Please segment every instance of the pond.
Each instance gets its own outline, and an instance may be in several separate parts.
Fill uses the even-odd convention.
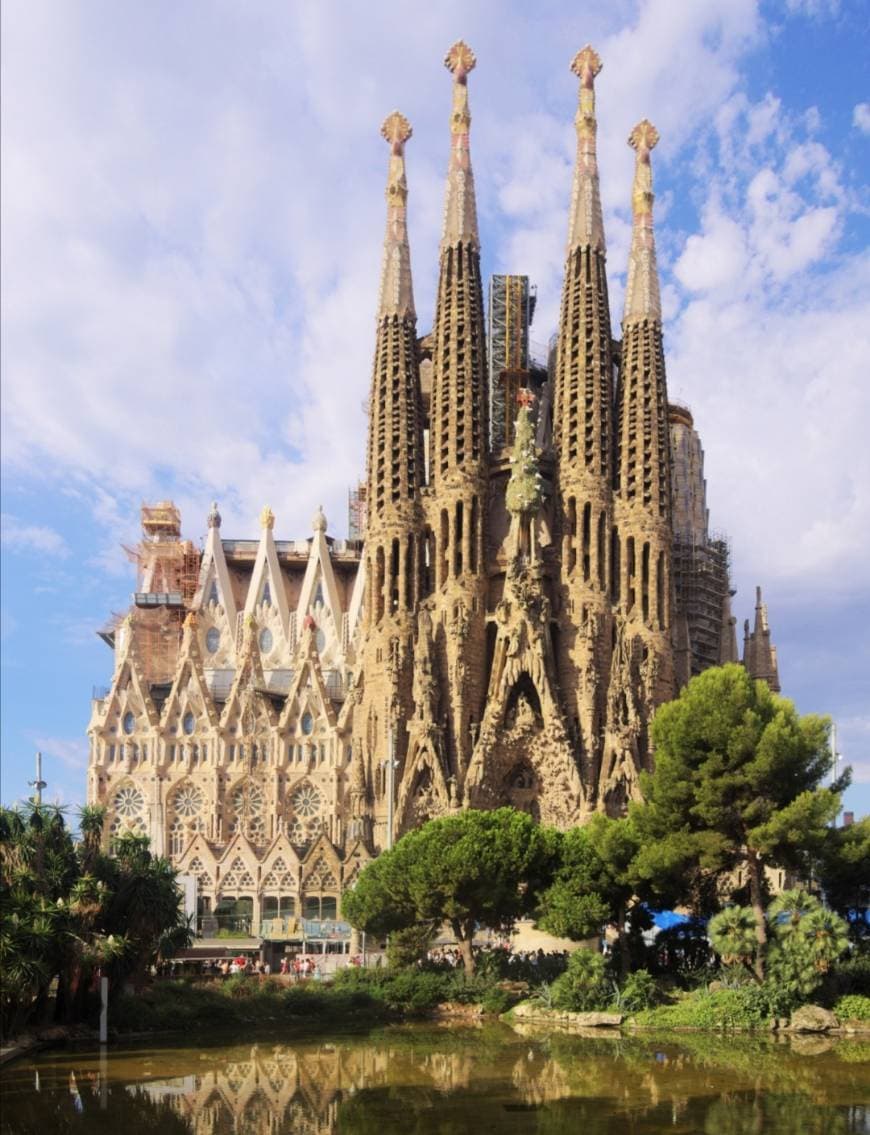
[[[59,1049],[10,1066],[1,1077],[3,1135],[79,1132],[170,1135],[328,1135],[437,1135],[479,1132],[601,1135],[605,1133],[742,1135],[769,1132],[781,1135],[856,1135],[870,1132],[870,1043],[805,1037],[755,1039],[707,1034],[620,1036],[547,1034],[495,1024],[478,1027],[399,1025],[361,1033],[331,1033],[302,1039],[274,1034],[244,1043],[198,1038],[153,1045],[117,1045],[106,1051]]]

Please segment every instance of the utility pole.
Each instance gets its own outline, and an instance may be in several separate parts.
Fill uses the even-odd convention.
[[[34,802],[37,806],[41,806],[42,802],[42,792],[47,787],[47,783],[42,778],[42,753],[37,750],[35,763],[36,765],[36,780],[28,782],[28,786],[34,788]]]

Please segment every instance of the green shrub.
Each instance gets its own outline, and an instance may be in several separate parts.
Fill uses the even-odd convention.
[[[652,975],[646,969],[639,969],[631,973],[625,981],[616,998],[617,1008],[626,1013],[634,1013],[652,1007],[661,1000],[661,994],[658,986]]]
[[[635,1023],[644,1026],[665,1028],[682,1027],[705,1029],[718,1029],[739,1028],[754,1029],[766,1027],[773,1017],[788,1015],[792,1005],[783,991],[773,986],[753,984],[735,988],[726,988],[713,991],[698,990],[674,1004],[640,1011],[634,1016]]]
[[[565,972],[554,981],[551,988],[553,1005],[558,1009],[577,1012],[591,1011],[606,1007],[610,999],[610,993],[606,977],[606,963],[602,955],[580,947],[570,955]]]
[[[870,997],[859,994],[851,994],[839,998],[834,1006],[834,1013],[840,1021],[853,1020],[870,1022]]]

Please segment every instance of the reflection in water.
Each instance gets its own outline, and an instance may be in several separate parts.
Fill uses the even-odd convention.
[[[863,1104],[870,1092],[870,1046],[848,1041],[815,1043],[692,1035],[665,1040],[641,1037],[550,1035],[495,1026],[478,1029],[403,1026],[359,1036],[346,1034],[296,1043],[261,1042],[252,1046],[110,1050],[109,1057],[72,1052],[46,1054],[34,1062],[15,1064],[3,1077],[3,1131],[11,1134],[67,1132],[180,1135],[384,1135],[499,1131],[501,1135],[529,1132],[551,1135],[583,1129],[584,1135],[612,1132],[708,1132],[712,1135],[794,1135],[859,1135],[870,1130],[870,1114]]]

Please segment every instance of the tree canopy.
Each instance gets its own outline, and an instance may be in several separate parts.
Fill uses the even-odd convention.
[[[677,699],[659,708],[652,726],[656,771],[642,775],[641,785],[645,803],[632,811],[643,844],[635,864],[640,878],[676,881],[691,878],[691,868],[698,866],[714,877],[733,870],[739,862],[746,865],[756,936],[756,969],[761,976],[766,935],[764,916],[764,866],[771,865],[796,869],[807,875],[827,842],[829,824],[839,809],[839,793],[848,782],[848,773],[831,788],[818,787],[831,768],[828,719],[813,715],[799,716],[792,702],[771,692],[766,683],[753,680],[742,666],[734,664],[706,671],[691,681]]]
[[[500,930],[534,909],[539,891],[550,881],[554,855],[554,833],[537,825],[531,817],[507,807],[492,811],[471,810],[437,819],[404,836],[392,850],[384,852],[363,870],[354,888],[342,897],[343,915],[358,929],[384,936],[417,924],[439,925],[448,922],[457,940],[467,973],[473,973],[472,940],[478,925]]]
[[[114,840],[109,855],[101,844],[105,812],[100,808],[84,808],[81,815],[81,840],[76,844],[59,807],[31,804],[20,810],[0,808],[0,964],[4,977],[0,1008],[0,1033],[10,1036],[46,1009],[49,986],[57,978],[56,1016],[69,1022],[81,1018],[88,988],[97,970],[112,979],[114,988],[140,975],[161,948],[166,954],[189,939],[173,869],[167,860],[151,856],[147,839],[131,835]]]

